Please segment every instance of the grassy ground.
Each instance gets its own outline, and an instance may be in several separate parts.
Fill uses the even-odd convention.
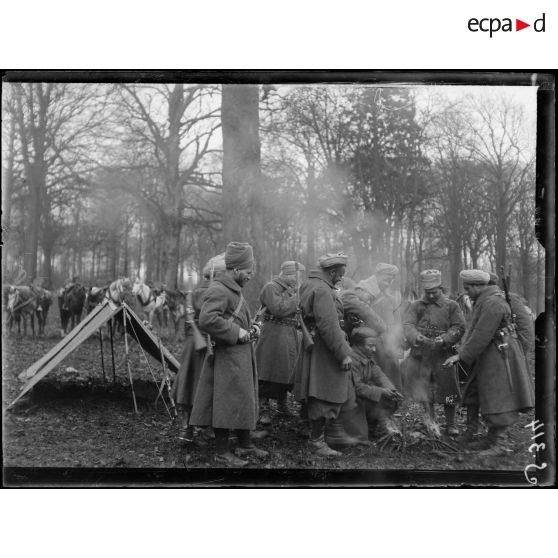
[[[2,379],[3,387],[3,450],[4,466],[23,467],[183,468],[192,469],[210,469],[217,466],[213,462],[213,439],[203,446],[197,445],[186,447],[176,442],[177,424],[171,420],[161,400],[155,405],[156,386],[150,371],[160,381],[162,368],[150,358],[151,370],[136,343],[130,345],[134,383],[139,413],[134,413],[130,386],[125,366],[123,342],[119,338],[115,345],[117,381],[113,383],[109,342],[104,343],[106,383],[103,378],[98,337],[91,338],[67,358],[12,409],[5,411],[6,405],[15,398],[22,384],[16,376],[38,359],[60,340],[56,325],[47,326],[46,336],[35,339],[11,334],[3,339]],[[499,457],[483,458],[461,451],[444,453],[434,451],[426,445],[409,447],[399,452],[379,449],[378,445],[344,451],[342,457],[331,459],[317,458],[308,451],[302,422],[296,417],[284,419],[273,413],[274,419],[267,437],[257,444],[271,453],[267,459],[251,461],[247,469],[296,470],[351,470],[374,471],[394,470],[475,471],[522,471],[526,465],[533,462],[528,450],[532,433],[523,427],[534,418],[523,414],[520,422],[510,430],[508,454]],[[397,419],[405,430],[407,438],[420,427],[420,414],[417,405],[405,402],[399,411]],[[164,339],[165,344],[176,357],[180,354],[180,342]],[[296,414],[299,405],[291,399],[291,410]],[[462,430],[464,417],[458,414],[458,425]]]

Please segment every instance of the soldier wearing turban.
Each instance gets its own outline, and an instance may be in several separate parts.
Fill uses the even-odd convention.
[[[403,327],[405,338],[411,349],[402,366],[404,381],[405,394],[415,401],[422,404],[425,410],[425,425],[434,434],[439,436],[439,428],[435,419],[434,403],[443,404],[446,421],[446,432],[453,437],[458,434],[455,422],[456,405],[460,397],[458,379],[455,369],[442,368],[443,363],[452,353],[452,348],[463,336],[465,329],[465,320],[458,303],[447,298],[442,291],[441,273],[437,270],[425,270],[420,275],[421,285],[424,291],[423,297],[411,303],[403,318]]]
[[[291,415],[287,402],[287,395],[294,382],[293,376],[300,345],[300,333],[297,327],[297,318],[298,300],[296,290],[300,284],[305,267],[300,263],[293,261],[286,261],[281,264],[280,273],[264,286],[260,294],[261,312],[263,323],[261,335],[256,348],[256,357],[258,369],[260,406],[264,410],[260,416],[261,424],[271,424],[271,416],[266,407],[269,399],[276,399],[279,414],[285,416]]]
[[[225,270],[221,276],[215,278],[205,294],[199,316],[200,329],[212,337],[213,354],[205,359],[195,396],[190,424],[198,426],[212,426],[215,434],[216,462],[233,467],[242,467],[248,463],[243,457],[267,457],[267,452],[254,446],[250,437],[250,431],[255,430],[258,413],[258,388],[255,356],[250,337],[252,327],[251,312],[241,290],[251,278],[254,263],[252,247],[248,243],[230,242],[225,251]],[[230,429],[236,430],[239,444],[236,456],[229,450]]]
[[[184,346],[180,361],[180,367],[172,386],[171,395],[176,404],[180,423],[178,438],[181,442],[194,442],[194,429],[189,423],[195,395],[199,380],[207,348],[196,349],[194,333],[192,326],[186,320],[185,325],[185,339]],[[199,285],[191,294],[191,303],[195,325],[199,328],[199,317],[203,299],[213,279],[221,276],[225,270],[225,252],[211,258],[202,269],[202,279]],[[182,306],[182,315],[184,315],[184,306]]]
[[[500,455],[506,452],[506,432],[509,426],[518,420],[517,412],[530,410],[534,405],[534,390],[512,320],[512,312],[501,290],[495,285],[488,285],[491,275],[481,270],[465,270],[460,273],[464,289],[474,302],[473,312],[470,326],[456,355],[449,357],[444,364],[449,367],[457,361],[470,368],[469,380],[465,387],[464,400],[468,402],[469,390],[477,390],[480,410],[488,427],[488,435],[479,441],[470,445],[471,449],[480,450],[480,455],[489,456]]]
[[[311,271],[300,289],[300,307],[305,324],[314,337],[314,345],[307,351],[302,351],[302,362],[297,372],[295,395],[298,399],[306,403],[311,432],[310,439],[310,450],[317,455],[327,457],[341,455],[330,446],[353,446],[359,444],[358,440],[347,435],[339,418],[340,409],[348,403],[350,395],[349,382],[352,361],[351,356],[351,349],[343,329],[343,308],[341,300],[337,295],[336,286],[345,274],[348,257],[342,253],[322,255],[318,262],[320,269]]]

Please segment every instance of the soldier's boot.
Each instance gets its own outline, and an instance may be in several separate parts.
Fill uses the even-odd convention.
[[[480,414],[479,416],[480,409],[478,405],[467,405],[466,426],[466,431],[458,438],[458,442],[462,444],[469,445],[477,440],[478,433],[480,424]]]
[[[359,445],[359,441],[358,438],[351,436],[346,432],[340,419],[333,419],[326,422],[325,433],[325,442],[330,446],[334,448],[342,448],[353,447]]]
[[[241,429],[237,430],[238,442],[238,446],[235,452],[238,457],[243,457],[252,456],[260,458],[265,458],[269,456],[268,452],[262,449],[258,448],[252,443],[252,439],[250,435],[250,430]]]
[[[214,428],[215,438],[215,448],[216,452],[214,458],[215,462],[229,467],[243,467],[247,465],[248,461],[241,459],[232,453],[229,448],[229,429]]]
[[[325,419],[310,420],[310,433],[309,450],[315,455],[322,457],[336,457],[342,455],[341,453],[329,447],[325,440],[324,434],[325,426]]]
[[[507,440],[506,427],[490,427],[488,437],[489,446],[478,453],[479,457],[490,457],[503,455],[507,453],[507,447],[506,442]]]
[[[293,412],[289,409],[288,404],[288,399],[287,392],[286,392],[280,396],[277,401],[278,407],[278,413],[284,417],[291,417],[295,416]]]
[[[455,421],[456,409],[454,405],[444,405],[444,410],[446,422],[446,433],[450,436],[456,436],[460,433],[456,426]]]
[[[180,442],[184,442],[189,443],[193,442],[194,436],[194,431],[193,427],[189,425],[189,415],[188,411],[183,408],[179,408],[178,411],[179,426],[178,439]]]
[[[259,423],[264,426],[270,425],[272,421],[269,410],[269,400],[266,398],[260,398],[259,401],[260,410]]]

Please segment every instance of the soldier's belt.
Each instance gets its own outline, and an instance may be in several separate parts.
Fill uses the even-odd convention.
[[[419,332],[425,336],[430,338],[430,337],[434,338],[444,334],[448,332],[446,331],[441,329],[425,327],[420,326],[416,328]]]
[[[288,318],[279,318],[272,315],[266,314],[262,317],[264,321],[268,321],[282,325],[291,327],[295,327],[299,324],[298,323],[296,319]]]
[[[312,335],[316,332],[317,332],[317,328],[316,323],[312,321],[312,322],[305,321],[306,326],[309,331]],[[338,321],[341,328],[342,329],[344,329],[345,325],[345,321],[346,320],[342,319]]]

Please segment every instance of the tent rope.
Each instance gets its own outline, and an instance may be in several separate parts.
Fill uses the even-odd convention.
[[[151,375],[156,386],[158,388],[158,383],[156,379],[151,366],[142,345],[139,340],[134,328],[132,326],[132,332],[142,352],[148,366]],[[162,399],[163,403],[168,414],[172,421],[173,417],[163,397]]]

